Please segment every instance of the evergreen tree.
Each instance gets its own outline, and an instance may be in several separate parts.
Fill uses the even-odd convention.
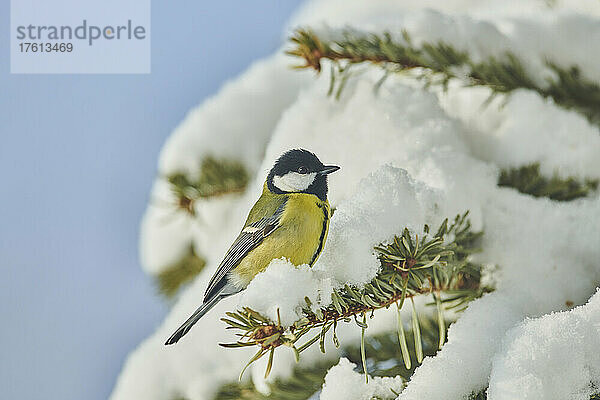
[[[290,324],[283,324],[280,318],[267,315],[248,306],[232,309],[223,316],[221,329],[236,333],[238,340],[221,343],[223,353],[251,347],[255,352],[246,365],[233,365],[241,374],[255,361],[266,357],[265,380],[277,362],[275,354],[281,351],[292,351],[297,361],[308,348],[319,348],[323,354],[332,344],[345,357],[357,364],[366,381],[371,377],[400,377],[407,383],[426,356],[434,357],[447,341],[448,328],[472,301],[496,290],[496,284],[485,277],[488,269],[502,270],[501,259],[496,266],[485,265],[477,255],[488,245],[486,227],[474,229],[466,203],[462,214],[450,217],[432,230],[427,224],[417,231],[413,225],[398,226],[396,233],[372,249],[380,265],[375,278],[361,284],[347,283],[333,289],[329,300],[305,297],[298,320]],[[399,85],[393,77],[401,76],[419,91],[451,90],[451,82],[470,88],[486,88],[492,97],[498,97],[507,102],[514,93],[525,90],[553,103],[552,107],[573,112],[587,120],[596,131],[600,118],[600,84],[584,74],[577,64],[566,64],[544,55],[543,63],[553,74],[542,83],[515,53],[503,52],[481,59],[447,41],[414,41],[410,31],[385,31],[369,32],[351,28],[297,29],[291,36],[286,53],[304,69],[328,73],[330,102],[343,102],[345,93],[361,73],[380,72],[382,79],[372,85],[375,93],[385,85]],[[549,204],[542,217],[550,219],[557,208],[591,204],[598,199],[598,175],[556,173],[548,176],[540,166],[540,161],[516,166],[498,168],[493,195],[502,196],[499,186],[528,197],[521,203]],[[208,154],[202,161],[199,173],[177,173],[164,177],[176,199],[175,208],[196,219],[196,204],[225,195],[243,193],[252,180],[251,169],[241,161]],[[214,399],[310,399],[321,390],[327,372],[338,361],[324,357],[310,365],[300,364],[291,369],[291,374],[266,381],[266,387],[249,380],[221,381]],[[172,297],[200,273],[206,264],[203,255],[197,254],[192,246],[180,260],[156,275],[162,292]],[[397,330],[370,335],[369,320],[375,310],[397,309]],[[360,342],[343,342],[335,333],[339,325],[354,323],[361,331]],[[485,399],[488,395],[487,383],[462,394],[472,399]],[[589,381],[590,399],[600,398],[600,389],[596,381]],[[415,308],[414,299],[429,298],[429,312]],[[411,312],[410,321],[402,318],[401,309]],[[587,263],[586,254],[574,260]],[[570,309],[575,304],[569,299],[564,306]],[[389,398],[395,398],[400,394],[390,391]],[[178,392],[176,397],[193,400]],[[590,271],[591,280],[599,278]],[[525,272],[522,279],[532,279]],[[588,279],[580,275],[572,279]],[[491,107],[489,100],[483,107]],[[514,251],[507,245],[506,252]]]

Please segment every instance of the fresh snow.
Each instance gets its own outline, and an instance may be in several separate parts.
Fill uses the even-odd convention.
[[[181,294],[163,324],[131,354],[113,392],[111,400],[211,399],[222,383],[233,382],[255,349],[222,349],[216,344],[236,339],[219,319],[227,312],[247,305],[275,319],[278,308],[284,325],[297,320],[306,295],[314,304],[327,305],[332,289],[346,283],[359,285],[369,281],[378,270],[372,247],[408,227],[418,233],[426,223],[435,228],[443,219],[468,210],[475,229],[484,230],[482,251],[474,260],[490,266],[487,277],[498,290],[473,302],[449,329],[447,342],[437,356],[426,358],[402,391],[398,399],[459,399],[488,387],[490,400],[533,399],[585,399],[599,383],[600,296],[593,296],[600,281],[600,197],[597,192],[586,198],[564,203],[529,196],[496,185],[499,169],[539,162],[544,175],[572,176],[581,179],[600,178],[600,130],[574,111],[566,110],[532,92],[521,90],[485,104],[490,92],[484,88],[466,88],[454,80],[446,91],[424,90],[405,76],[390,76],[377,92],[374,88],[383,73],[375,67],[351,77],[339,100],[327,97],[328,77],[287,69],[295,60],[276,55],[259,63],[192,112],[176,130],[163,149],[159,166],[160,175],[176,172],[196,173],[201,159],[207,154],[241,160],[254,176],[245,194],[198,202],[196,219],[163,204],[174,201],[165,182],[158,178],[142,225],[141,258],[148,273],[157,274],[193,246],[208,262],[204,271]],[[588,78],[600,82],[598,51],[594,51],[600,34],[600,6],[597,2],[491,1],[410,2],[406,1],[321,0],[309,2],[291,24],[314,27],[333,35],[344,25],[375,31],[407,29],[415,41],[443,39],[482,58],[509,49],[524,59],[527,68],[543,83],[548,73],[542,62],[546,57],[566,67],[576,62]],[[336,208],[323,254],[312,269],[276,259],[243,293],[219,303],[176,346],[162,346],[167,337],[200,304],[206,285],[262,188],[267,171],[282,151],[301,146],[315,152],[324,163],[341,165],[340,171],[330,176],[330,202]],[[385,397],[402,389],[401,379],[372,379],[369,385],[346,359],[328,372],[321,396],[327,400]],[[289,376],[295,364],[291,350],[278,349],[270,379]],[[395,310],[380,310],[369,322],[368,335],[395,328]],[[315,346],[302,353],[300,364],[306,366],[325,357],[335,362],[341,354],[330,345],[325,356]],[[264,358],[251,367],[245,376],[266,392]],[[357,343],[361,331],[353,324],[339,324],[338,335],[343,344]]]
[[[400,393],[404,385],[403,381],[401,377],[380,377],[370,378],[370,382],[366,383],[364,375],[359,373],[355,372],[356,365],[355,365],[345,358],[341,358],[338,364],[330,369],[327,373],[320,398],[322,400],[335,400],[339,399],[352,400],[373,399],[371,398],[384,399],[392,399],[396,397],[393,393]]]
[[[490,400],[510,398],[560,400],[565,399],[586,400],[600,388],[600,322],[600,292],[597,292],[587,303],[568,312],[552,313],[536,319],[528,319],[509,331],[503,340],[502,351],[498,352],[494,359],[488,394]]]

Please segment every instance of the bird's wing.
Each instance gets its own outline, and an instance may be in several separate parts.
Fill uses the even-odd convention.
[[[209,301],[214,295],[218,293],[219,289],[225,286],[228,273],[239,264],[242,259],[252,250],[258,246],[264,239],[279,227],[280,220],[287,200],[283,199],[274,211],[254,222],[247,224],[240,233],[230,248],[210,281],[207,289],[205,293],[204,302]]]

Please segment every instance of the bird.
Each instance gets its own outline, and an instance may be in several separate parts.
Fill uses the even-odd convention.
[[[328,175],[340,169],[339,166],[323,164],[315,154],[305,149],[292,149],[281,155],[276,161],[268,174],[263,186],[262,194],[250,211],[243,227],[210,280],[204,296],[203,302],[185,322],[170,336],[164,345],[170,345],[176,343],[189,332],[193,325],[221,300],[244,290],[257,274],[265,270],[273,259],[287,258],[294,265],[307,264],[312,267],[321,253],[328,234],[331,211],[327,197],[328,191]]]

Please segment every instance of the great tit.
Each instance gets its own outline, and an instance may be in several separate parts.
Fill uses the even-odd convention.
[[[327,196],[328,190],[327,175],[339,170],[339,166],[325,165],[312,152],[302,149],[295,149],[286,152],[279,157],[270,171],[263,186],[262,194],[252,208],[240,233],[226,254],[209,283],[201,306],[173,334],[165,343],[167,345],[175,343],[188,332],[197,321],[222,299],[244,290],[255,276],[266,268],[272,260],[284,257],[295,265],[307,264],[311,267],[320,255],[327,237],[331,212]]]

